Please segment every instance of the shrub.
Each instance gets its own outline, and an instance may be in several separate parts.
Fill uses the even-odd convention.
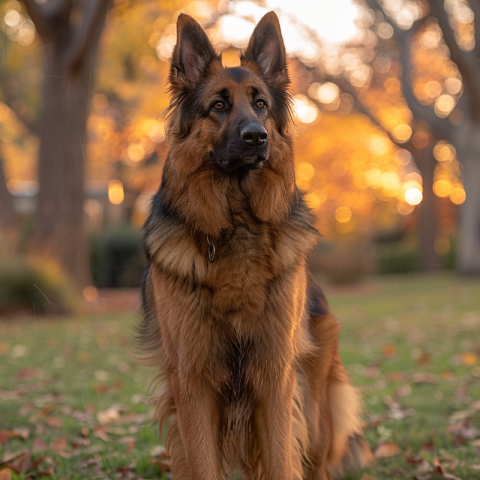
[[[146,261],[143,250],[141,232],[128,224],[117,226],[116,227],[91,237],[90,245],[92,274],[96,286],[106,288],[130,288],[140,286],[143,271],[146,265]]]
[[[0,258],[0,313],[7,313],[19,311],[29,314],[44,314],[65,313],[73,311],[77,305],[78,296],[75,289],[58,266],[51,262],[38,259],[29,259],[21,257]]]
[[[371,261],[367,252],[361,242],[357,244],[350,244],[331,246],[321,245],[314,250],[309,261],[309,266],[312,271],[320,272],[324,273],[329,283],[338,284],[349,284],[359,282],[372,269],[371,265]]]
[[[419,254],[418,249],[411,246],[400,244],[387,244],[385,245],[380,245],[376,247],[376,259],[378,266],[379,273],[384,274],[392,274],[418,272],[419,268],[420,257]]]

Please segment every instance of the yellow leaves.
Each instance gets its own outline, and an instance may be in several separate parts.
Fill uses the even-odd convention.
[[[461,360],[462,364],[469,367],[473,366],[477,363],[478,359],[477,355],[475,353],[469,352],[465,352],[461,354]]]

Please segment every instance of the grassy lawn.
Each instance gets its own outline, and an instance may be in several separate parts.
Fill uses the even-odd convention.
[[[342,322],[341,345],[342,357],[350,372],[354,383],[361,388],[365,399],[366,436],[379,458],[376,467],[348,476],[351,480],[449,478],[480,479],[480,326],[480,280],[460,280],[452,275],[429,277],[415,275],[398,277],[375,277],[356,287],[327,287],[327,293],[333,312]],[[145,399],[152,372],[132,363],[127,355],[136,313],[123,312],[62,319],[32,319],[0,322],[0,462],[9,463],[14,471],[10,478],[90,479],[95,478],[159,478],[166,469],[157,428],[149,423],[151,408]],[[0,480],[6,480],[9,474],[0,472]]]

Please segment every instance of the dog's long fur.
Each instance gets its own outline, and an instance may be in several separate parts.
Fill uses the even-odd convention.
[[[343,475],[347,469],[362,467],[373,459],[361,433],[359,397],[350,382],[338,352],[338,323],[329,312],[325,297],[307,271],[306,259],[319,238],[313,217],[295,183],[286,57],[277,17],[271,12],[260,21],[238,68],[224,68],[201,27],[190,16],[179,16],[177,44],[173,53],[170,80],[172,95],[168,132],[170,148],[164,169],[161,190],[156,194],[145,230],[145,247],[149,262],[143,285],[144,319],[140,327],[140,343],[144,352],[143,361],[158,368],[163,378],[156,412],[161,431],[170,419],[166,441],[175,480],[221,480],[236,467],[250,480],[324,480]],[[268,141],[249,147],[235,136],[247,121],[268,131]]]

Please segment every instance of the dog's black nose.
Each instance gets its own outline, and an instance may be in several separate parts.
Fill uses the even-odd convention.
[[[256,123],[249,123],[242,129],[241,133],[241,137],[244,142],[253,147],[257,147],[265,144],[267,140],[268,134],[264,127],[260,124]]]

